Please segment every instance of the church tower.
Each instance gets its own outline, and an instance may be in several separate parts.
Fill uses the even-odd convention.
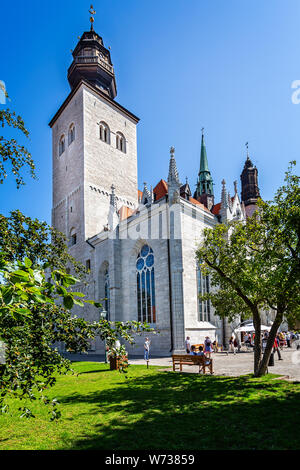
[[[91,30],[83,33],[72,54],[73,60],[68,70],[68,80],[72,90],[49,124],[52,129],[53,189],[52,225],[67,235],[72,254],[82,261],[84,251],[79,247],[92,237],[109,228],[110,203],[112,188],[117,212],[123,205],[133,210],[138,206],[137,193],[137,142],[136,129],[139,119],[115,100],[117,93],[115,74],[109,50],[105,46],[103,40],[94,30],[93,25],[95,13],[91,6]]]
[[[84,32],[72,54],[73,56],[73,61],[68,70],[68,80],[72,90],[74,89],[81,80],[85,80],[95,87],[108,95],[113,100],[117,94],[115,76],[109,50],[104,47],[103,40],[95,31],[91,30],[92,31]]]
[[[257,208],[257,202],[260,197],[260,194],[258,184],[258,172],[257,168],[253,164],[249,156],[248,149],[248,143],[246,143],[247,153],[247,157],[241,176],[241,185],[242,189],[241,196],[242,201],[245,205],[246,217],[250,217]]]
[[[204,130],[202,127],[201,153],[200,164],[200,169],[198,174],[198,178],[196,190],[193,197],[206,206],[210,211],[214,204],[213,181],[208,166],[208,162],[207,158],[206,147],[204,139]]]

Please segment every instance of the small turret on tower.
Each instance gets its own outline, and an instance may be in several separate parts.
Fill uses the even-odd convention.
[[[214,204],[213,181],[208,166],[208,162],[207,158],[206,147],[204,139],[204,128],[202,128],[201,150],[200,165],[200,170],[199,170],[196,190],[193,197],[206,206],[210,211]]]
[[[258,184],[258,172],[257,168],[253,164],[249,156],[248,147],[248,141],[246,144],[247,152],[247,156],[246,160],[241,176],[241,185],[242,189],[241,194],[241,199],[245,206],[246,216],[250,217],[257,208],[257,202],[260,197],[260,194]]]
[[[180,197],[180,190],[181,184],[180,182],[177,168],[174,153],[175,155],[175,148],[171,146],[170,151],[169,173],[168,176],[168,186],[169,204],[173,204],[179,201]]]

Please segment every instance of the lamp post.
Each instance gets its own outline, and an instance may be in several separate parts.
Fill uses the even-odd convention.
[[[107,311],[103,308],[102,312],[100,314],[101,319],[106,320],[107,318]],[[107,358],[106,343],[106,339],[104,340],[105,354],[105,363],[107,363]]]

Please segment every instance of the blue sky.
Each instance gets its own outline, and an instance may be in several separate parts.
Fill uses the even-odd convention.
[[[118,92],[117,101],[142,119],[138,126],[138,172],[140,189],[143,182],[154,185],[162,178],[167,179],[170,146],[175,146],[177,165],[182,182],[188,177],[192,192],[196,183],[200,157],[201,128],[204,127],[209,165],[215,184],[216,203],[220,200],[221,181],[224,177],[233,194],[233,181],[238,180],[240,190],[240,176],[245,159],[245,141],[249,142],[250,156],[259,169],[259,182],[262,198],[270,199],[282,181],[290,160],[299,160],[300,138],[300,106],[292,103],[292,82],[300,79],[300,0],[151,0],[111,0],[107,2],[96,0],[93,4],[96,10],[95,29],[103,38],[105,46],[111,46],[111,56],[115,68]],[[51,133],[48,123],[70,91],[66,74],[71,61],[71,53],[83,31],[88,30],[90,1],[53,0],[49,2],[15,0],[14,2],[2,1],[0,13],[2,34],[0,80],[4,81],[11,99],[9,107],[21,114],[30,132],[29,148],[37,165],[38,180],[32,181],[28,174],[25,187],[17,190],[11,177],[0,188],[0,212],[6,214],[11,210],[18,208],[28,215],[51,222],[52,179],[51,168]]]

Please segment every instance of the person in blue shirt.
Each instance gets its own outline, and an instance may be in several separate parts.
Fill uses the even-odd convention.
[[[195,346],[193,345],[191,346],[191,350],[189,354],[190,355],[197,355]]]

